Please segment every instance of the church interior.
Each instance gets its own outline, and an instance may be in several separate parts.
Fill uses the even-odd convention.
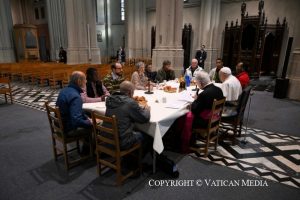
[[[0,161],[0,199],[6,200],[23,199],[80,199],[85,200],[108,199],[161,199],[165,198],[184,199],[300,199],[300,27],[298,23],[300,0],[100,0],[0,0]],[[112,71],[112,63],[122,63],[124,79],[130,81],[136,69],[136,64],[140,62],[151,65],[154,72],[163,69],[165,60],[169,61],[175,74],[176,80],[180,80],[196,57],[198,64],[207,73],[216,67],[216,60],[221,59],[224,67],[228,67],[234,76],[238,74],[237,64],[242,62],[244,70],[249,74],[249,93],[245,101],[239,114],[230,139],[221,140],[223,131],[228,129],[227,122],[222,123],[223,114],[217,134],[216,149],[211,148],[208,155],[200,155],[196,152],[181,153],[173,143],[178,135],[172,128],[180,114],[170,123],[167,119],[158,123],[153,138],[157,140],[157,131],[160,136],[163,151],[158,151],[153,147],[153,154],[148,154],[143,160],[143,171],[139,176],[126,179],[121,185],[116,185],[116,174],[114,170],[102,170],[101,175],[97,175],[98,161],[95,156],[70,169],[66,169],[64,157],[55,160],[53,153],[53,138],[49,124],[45,102],[54,107],[60,92],[70,84],[73,71],[86,72],[88,68],[95,67],[101,80]],[[175,168],[170,174],[167,165],[159,164],[162,154]],[[205,58],[197,59],[197,53],[205,51]],[[238,124],[241,131],[236,136]],[[173,171],[179,172],[175,177]],[[149,126],[146,131],[151,132]]]

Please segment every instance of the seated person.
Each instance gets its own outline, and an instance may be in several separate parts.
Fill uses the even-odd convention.
[[[191,105],[191,111],[186,114],[185,118],[180,121],[184,121],[184,125],[183,130],[181,135],[182,151],[187,154],[188,150],[189,144],[193,145],[195,142],[195,138],[192,134],[192,128],[207,128],[208,122],[210,115],[210,113],[214,99],[219,100],[224,98],[222,90],[211,82],[208,74],[204,71],[200,71],[195,78],[196,83],[199,88],[203,90],[201,93],[196,96],[194,101]]]
[[[185,76],[188,75],[190,78],[190,80],[194,80],[196,75],[197,75],[198,72],[204,70],[200,67],[199,67],[197,59],[192,59],[191,64],[191,66],[190,66],[186,69]]]
[[[242,92],[242,88],[240,83],[238,79],[234,76],[231,73],[231,69],[227,67],[224,67],[220,70],[219,75],[220,79],[222,83],[220,86],[223,92],[224,97],[226,97],[226,102],[230,102],[237,101],[239,97],[239,96]]]
[[[120,86],[120,85],[125,79],[123,76],[123,68],[121,64],[119,63],[113,63],[111,66],[111,70],[112,72],[106,75],[103,79],[103,83],[104,85],[110,93],[111,94],[114,92],[119,90]]]
[[[209,76],[206,72],[202,71],[200,72],[199,72],[195,78],[196,83],[199,88],[203,90],[200,94],[199,93],[191,106],[191,112],[192,112],[194,116],[193,125],[194,128],[206,128],[207,126],[208,121],[210,112],[214,99],[219,100],[223,98],[224,98],[222,90],[213,84],[210,80]]]
[[[109,96],[110,94],[100,80],[97,70],[94,68],[88,68],[86,72],[87,78],[87,80],[86,87],[82,88],[83,92],[82,94],[81,92],[81,96],[83,103],[90,103],[104,101],[106,96]]]
[[[240,81],[242,88],[242,89],[246,88],[249,84],[250,80],[248,73],[244,70],[244,66],[242,62],[241,62],[237,64],[236,67],[236,71],[237,75],[236,76],[239,81]]]
[[[135,89],[139,90],[143,90],[147,89],[148,82],[148,78],[146,76],[144,72],[145,70],[145,66],[143,62],[138,62],[136,65],[136,67],[137,71],[136,71],[132,74],[131,81],[135,87]]]
[[[145,74],[148,78],[149,80],[150,78],[150,81],[154,82],[152,83],[156,82],[156,78],[157,72],[156,71],[152,71],[152,65],[146,65],[145,70]]]
[[[72,73],[68,87],[61,90],[57,99],[56,104],[59,107],[61,114],[64,130],[67,136],[75,136],[79,134],[92,134],[92,120],[83,114],[82,105],[83,103],[80,94],[83,90],[81,88],[85,86],[86,82],[86,78],[84,72],[76,71]],[[83,149],[83,150],[89,147],[86,144]]]
[[[144,142],[145,135],[142,133],[134,130],[134,123],[145,123],[149,122],[150,118],[150,107],[146,105],[144,107],[140,107],[138,103],[133,99],[134,85],[130,81],[125,81],[120,84],[120,91],[114,93],[110,96],[107,97],[106,102],[106,116],[110,116],[115,115],[117,119],[118,123],[118,127],[120,142],[120,146],[121,150],[125,150],[131,148],[135,144],[139,142]],[[146,146],[142,144],[143,148]]]
[[[223,62],[221,58],[217,58],[216,61],[216,67],[212,69],[211,70],[209,73],[209,74],[211,81],[212,81],[216,83],[221,83],[221,81],[219,77],[219,72],[220,70],[223,66]]]
[[[165,80],[167,81],[172,80],[176,79],[175,78],[175,73],[171,66],[171,62],[169,60],[165,60],[163,63],[163,67],[159,70],[158,70],[156,78],[157,81],[161,83],[162,82]]]

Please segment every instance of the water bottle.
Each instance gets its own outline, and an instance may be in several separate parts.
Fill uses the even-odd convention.
[[[187,74],[185,77],[186,88],[187,87],[191,86],[190,85],[190,78]]]

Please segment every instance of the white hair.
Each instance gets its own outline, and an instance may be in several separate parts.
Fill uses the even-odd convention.
[[[145,62],[141,62],[141,61],[137,63],[136,63],[135,67],[136,65],[136,69],[138,69],[146,64],[143,63]]]
[[[222,67],[220,71],[221,72],[227,75],[231,75],[232,73],[230,68],[228,67]]]
[[[210,79],[209,74],[207,72],[203,71],[199,71],[196,76],[195,79],[197,81],[202,85],[204,86],[210,83],[211,82]]]

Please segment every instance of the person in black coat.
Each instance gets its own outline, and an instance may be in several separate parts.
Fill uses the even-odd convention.
[[[151,80],[149,81],[156,82],[156,78],[157,72],[156,71],[152,71],[152,65],[146,65],[145,72],[146,77],[149,77],[147,78]]]
[[[117,52],[117,56],[118,62],[124,64],[126,61],[126,56],[125,51],[121,46],[120,48]]]
[[[94,68],[88,68],[86,72],[87,78],[86,88],[83,88],[84,94],[85,95],[81,95],[85,103],[89,103],[93,102],[104,101],[105,97],[111,95],[99,79],[98,73],[96,69]],[[85,97],[87,96],[88,98]]]
[[[207,57],[207,52],[204,50],[205,46],[206,45],[202,45],[201,48],[201,50],[198,50],[196,53],[195,57],[198,61],[198,65],[202,68],[204,69],[204,64]]]
[[[62,62],[66,64],[67,62],[67,52],[62,48],[64,47],[60,47],[59,56],[59,62]]]
[[[196,83],[201,90],[202,88],[202,92],[199,93],[194,101],[191,106],[191,112],[193,113],[194,117],[193,124],[193,128],[206,128],[208,124],[208,120],[210,115],[211,110],[214,99],[219,100],[223,98],[224,98],[222,90],[211,82],[209,76],[206,72],[202,71],[201,71],[197,74],[196,79]]]
[[[181,146],[181,151],[188,154],[190,145],[195,145],[196,139],[196,135],[192,134],[192,128],[199,128],[203,129],[207,128],[211,112],[212,106],[214,99],[219,100],[223,98],[223,93],[221,89],[217,87],[211,82],[208,74],[204,71],[200,71],[195,78],[196,83],[200,90],[197,91],[197,95],[194,97],[195,99],[191,105],[191,111],[184,116],[180,118],[177,122],[176,129],[177,132],[181,132],[180,140]],[[180,126],[181,123],[184,126]]]

